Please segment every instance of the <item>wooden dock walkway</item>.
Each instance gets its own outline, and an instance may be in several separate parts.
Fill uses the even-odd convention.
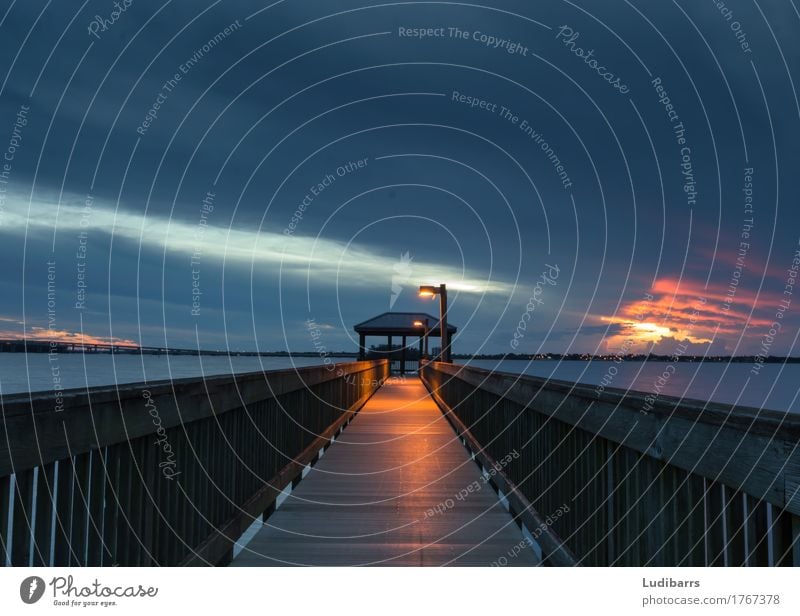
[[[414,377],[401,381],[389,381],[375,393],[350,424],[235,559],[230,566],[458,565],[486,565],[531,566],[539,562],[514,522],[418,378]]]

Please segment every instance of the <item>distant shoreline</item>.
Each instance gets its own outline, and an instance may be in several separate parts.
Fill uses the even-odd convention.
[[[782,356],[769,356],[765,358],[757,355],[713,356],[684,356],[645,354],[614,355],[556,354],[532,355],[507,354],[487,355],[459,355],[454,354],[453,359],[500,360],[529,361],[575,361],[642,362],[652,361],[656,362],[721,363],[751,363],[757,361],[761,363],[800,363],[800,357]]]
[[[539,361],[634,362],[733,363],[800,363],[800,357],[784,356],[772,356],[764,357],[755,355],[711,356],[685,355],[681,356],[654,354],[600,355],[578,354],[511,354],[453,354],[453,360]],[[198,349],[173,349],[146,347],[117,346],[113,348],[100,345],[94,348],[84,348],[79,345],[60,345],[54,349],[46,343],[28,341],[27,353],[34,354],[56,353],[60,354],[117,355],[219,356],[242,357],[271,357],[306,358],[321,357],[317,351],[249,351]],[[0,343],[0,355],[5,354],[26,353],[25,344],[20,344],[5,346]],[[338,351],[325,352],[325,357],[340,358],[358,358],[358,352]]]

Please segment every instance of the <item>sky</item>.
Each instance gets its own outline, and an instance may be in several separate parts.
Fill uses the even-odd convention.
[[[800,18],[796,1],[618,1],[365,2],[360,0],[88,1],[1,0],[0,22],[0,337],[116,341],[145,345],[236,350],[356,350],[353,325],[388,310],[438,312],[437,303],[417,296],[419,284],[448,284],[454,352],[585,353],[794,354],[800,321],[799,242]]]

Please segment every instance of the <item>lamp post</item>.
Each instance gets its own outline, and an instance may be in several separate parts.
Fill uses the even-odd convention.
[[[413,324],[415,327],[419,327],[423,328],[423,341],[424,349],[422,353],[422,358],[426,360],[428,359],[428,326],[429,326],[427,317],[423,320],[415,320]]]
[[[432,285],[421,285],[419,289],[419,295],[422,297],[434,297],[438,294],[440,299],[440,318],[439,323],[441,344],[440,361],[450,363],[450,354],[449,333],[447,327],[447,293],[445,283],[438,286]]]

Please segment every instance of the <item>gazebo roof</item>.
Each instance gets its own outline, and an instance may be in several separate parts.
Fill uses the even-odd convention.
[[[414,326],[414,321],[428,321],[428,335],[434,337],[440,337],[438,318],[426,313],[416,312],[386,312],[353,326],[358,334],[373,335],[403,335],[418,336],[421,332],[419,327]],[[447,328],[448,332],[451,336],[457,331],[457,327],[448,323]]]

